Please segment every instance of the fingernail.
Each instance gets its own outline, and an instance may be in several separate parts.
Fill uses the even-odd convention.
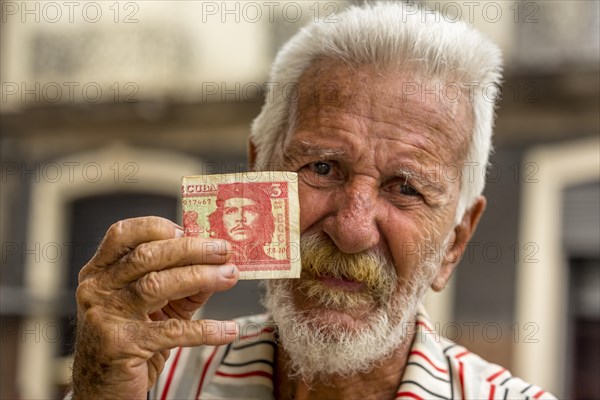
[[[229,253],[229,248],[230,244],[227,241],[219,239],[211,239],[207,242],[202,238],[198,238],[198,240],[201,240],[203,244],[203,250],[208,254],[219,254],[223,255]]]
[[[230,264],[224,264],[219,267],[219,269],[223,277],[227,278],[231,278],[235,277],[237,269],[238,268],[234,265]]]
[[[175,236],[176,238],[180,238],[184,236],[184,231],[182,229],[176,228],[175,231]]]

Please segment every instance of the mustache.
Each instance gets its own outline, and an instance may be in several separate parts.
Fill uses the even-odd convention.
[[[230,230],[231,232],[242,231],[248,229],[248,225],[244,224],[240,224],[236,225]]]
[[[329,236],[322,234],[310,234],[302,236],[300,245],[302,266],[301,281],[299,288],[306,296],[314,298],[330,299],[324,302],[342,305],[345,301],[348,306],[349,297],[368,297],[370,301],[381,300],[391,297],[398,281],[394,264],[379,251],[375,249],[371,249],[358,253],[349,254],[341,252]],[[360,294],[339,293],[335,294],[331,288],[327,288],[319,282],[317,278],[331,278],[359,282],[365,285],[366,293]]]

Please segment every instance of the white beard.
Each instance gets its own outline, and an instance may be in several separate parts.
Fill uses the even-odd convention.
[[[438,268],[437,263],[425,260],[415,270],[409,282],[403,281],[398,288],[394,287],[392,293],[382,296],[382,300],[373,312],[369,314],[359,328],[353,330],[330,322],[325,323],[317,314],[299,310],[295,303],[291,280],[271,280],[266,283],[266,294],[263,302],[278,327],[279,339],[284,349],[289,356],[289,377],[299,378],[308,383],[332,375],[347,377],[354,374],[368,372],[388,358],[410,338],[418,308]],[[395,268],[390,263],[378,267],[382,270],[386,268],[395,274]]]

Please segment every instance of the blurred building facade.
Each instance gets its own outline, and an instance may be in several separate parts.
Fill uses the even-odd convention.
[[[333,23],[348,1],[219,2],[207,1],[68,2],[2,2],[0,40],[2,189],[0,193],[0,230],[2,245],[0,292],[2,324],[0,398],[59,398],[68,380],[75,310],[74,299],[78,271],[93,254],[107,226],[120,219],[145,215],[160,215],[180,222],[179,179],[186,174],[244,171],[248,125],[260,110],[266,85],[268,68],[278,48],[300,27],[316,18]],[[494,153],[487,179],[488,209],[448,291],[428,298],[439,332],[564,398],[600,397],[598,375],[600,315],[600,244],[599,44],[600,22],[598,1],[550,1],[476,2],[428,1],[425,5],[452,21],[462,19],[477,26],[501,46],[507,61],[503,97],[498,113]],[[255,282],[243,282],[230,292],[214,296],[203,315],[228,318],[260,311],[258,288]]]

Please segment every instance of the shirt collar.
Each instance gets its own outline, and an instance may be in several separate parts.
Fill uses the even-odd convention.
[[[276,349],[276,336],[273,321],[266,315],[261,315],[258,322],[254,322],[254,328],[246,331],[238,342],[227,345],[210,383],[206,388],[206,393],[216,396],[231,396],[236,394],[238,389],[247,396],[266,399],[273,398],[273,383]],[[453,386],[454,385],[450,363],[445,353],[453,345],[436,333],[426,311],[421,307],[416,315],[415,333],[400,385],[395,398],[421,399],[424,393],[433,398],[452,398]]]

